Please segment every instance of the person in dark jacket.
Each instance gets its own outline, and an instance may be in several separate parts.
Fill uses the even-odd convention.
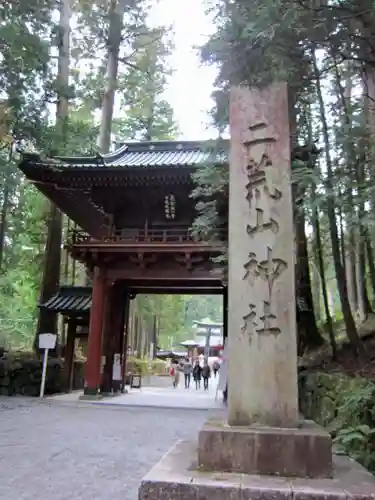
[[[223,401],[224,405],[227,405],[228,397],[228,384],[226,384],[225,390],[223,392]]]
[[[184,364],[183,363],[183,368],[185,384],[185,389],[189,389],[190,387],[191,375],[193,368],[192,364],[189,359],[190,358],[186,358]]]
[[[211,369],[209,365],[207,360],[205,360],[204,365],[202,371],[203,380],[204,384],[204,389],[205,391],[208,390],[209,384],[209,379],[211,375]]]
[[[202,374],[202,369],[199,363],[199,361],[198,359],[195,363],[193,370],[193,377],[195,384],[196,390],[199,389],[200,389]]]

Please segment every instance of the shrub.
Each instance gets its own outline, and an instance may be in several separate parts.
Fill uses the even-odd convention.
[[[314,420],[330,430],[337,452],[348,454],[371,471],[375,472],[375,384],[359,377],[352,378],[339,374],[335,375],[314,373],[300,377],[300,391],[301,409],[305,416]]]
[[[141,358],[129,357],[127,361],[127,371],[136,374],[143,376],[152,375],[152,374],[157,375],[166,373],[166,363],[161,360],[155,359],[150,363],[148,358]]]

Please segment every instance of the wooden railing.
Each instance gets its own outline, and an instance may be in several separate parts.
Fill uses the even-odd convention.
[[[203,242],[200,238],[193,236],[189,230],[181,229],[172,228],[168,229],[151,229],[147,230],[129,229],[124,229],[113,234],[99,239],[95,239],[83,231],[73,230],[69,232],[67,244],[72,245],[102,243],[109,243],[121,245],[143,243],[143,244],[150,243],[179,243],[183,244],[190,243],[196,243]],[[216,240],[217,242],[226,240],[226,235],[223,230]]]

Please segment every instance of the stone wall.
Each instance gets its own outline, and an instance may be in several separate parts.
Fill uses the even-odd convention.
[[[28,396],[39,396],[42,372],[42,361],[38,359],[31,353],[11,353],[9,354],[4,354],[0,361],[0,394],[10,396],[18,394]],[[45,393],[50,394],[61,392],[62,388],[62,373],[63,363],[61,359],[49,359],[48,364]]]
[[[4,353],[0,358],[0,395],[12,396],[14,395],[39,396],[42,372],[42,361],[37,358],[33,353],[25,353]],[[63,376],[63,371],[64,361],[61,359],[50,358],[48,362],[47,374],[45,390],[45,394],[55,394],[65,391]],[[83,389],[84,383],[84,362],[78,361],[74,364],[73,390],[79,389]]]
[[[375,473],[375,383],[359,377],[350,377],[342,374],[301,372],[299,378],[300,409],[305,417],[313,420],[329,429],[334,440],[335,447],[338,452],[347,453]]]

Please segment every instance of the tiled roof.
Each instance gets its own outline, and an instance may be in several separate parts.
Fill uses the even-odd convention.
[[[119,148],[115,152],[107,154],[88,157],[53,157],[53,163],[57,166],[67,166],[80,168],[121,167],[140,167],[144,168],[161,167],[194,167],[202,165],[210,161],[220,164],[224,164],[228,162],[229,141],[222,140],[219,144],[214,141],[203,141],[199,142],[185,141],[152,141],[132,142],[121,144]],[[51,163],[49,161],[38,159],[33,155],[25,155],[25,159],[29,159],[34,163],[42,164]]]
[[[213,143],[175,141],[177,142],[163,142],[128,143],[122,146],[125,149],[119,158],[113,159],[109,158],[104,160],[106,164],[112,166],[130,166],[147,167],[170,166],[198,166],[210,161],[215,161],[221,163],[227,162],[226,154],[222,151],[218,153],[214,148]]]
[[[88,287],[62,286],[57,294],[39,306],[53,312],[59,312],[67,314],[80,314],[89,313],[91,306],[91,298],[92,288]]]

